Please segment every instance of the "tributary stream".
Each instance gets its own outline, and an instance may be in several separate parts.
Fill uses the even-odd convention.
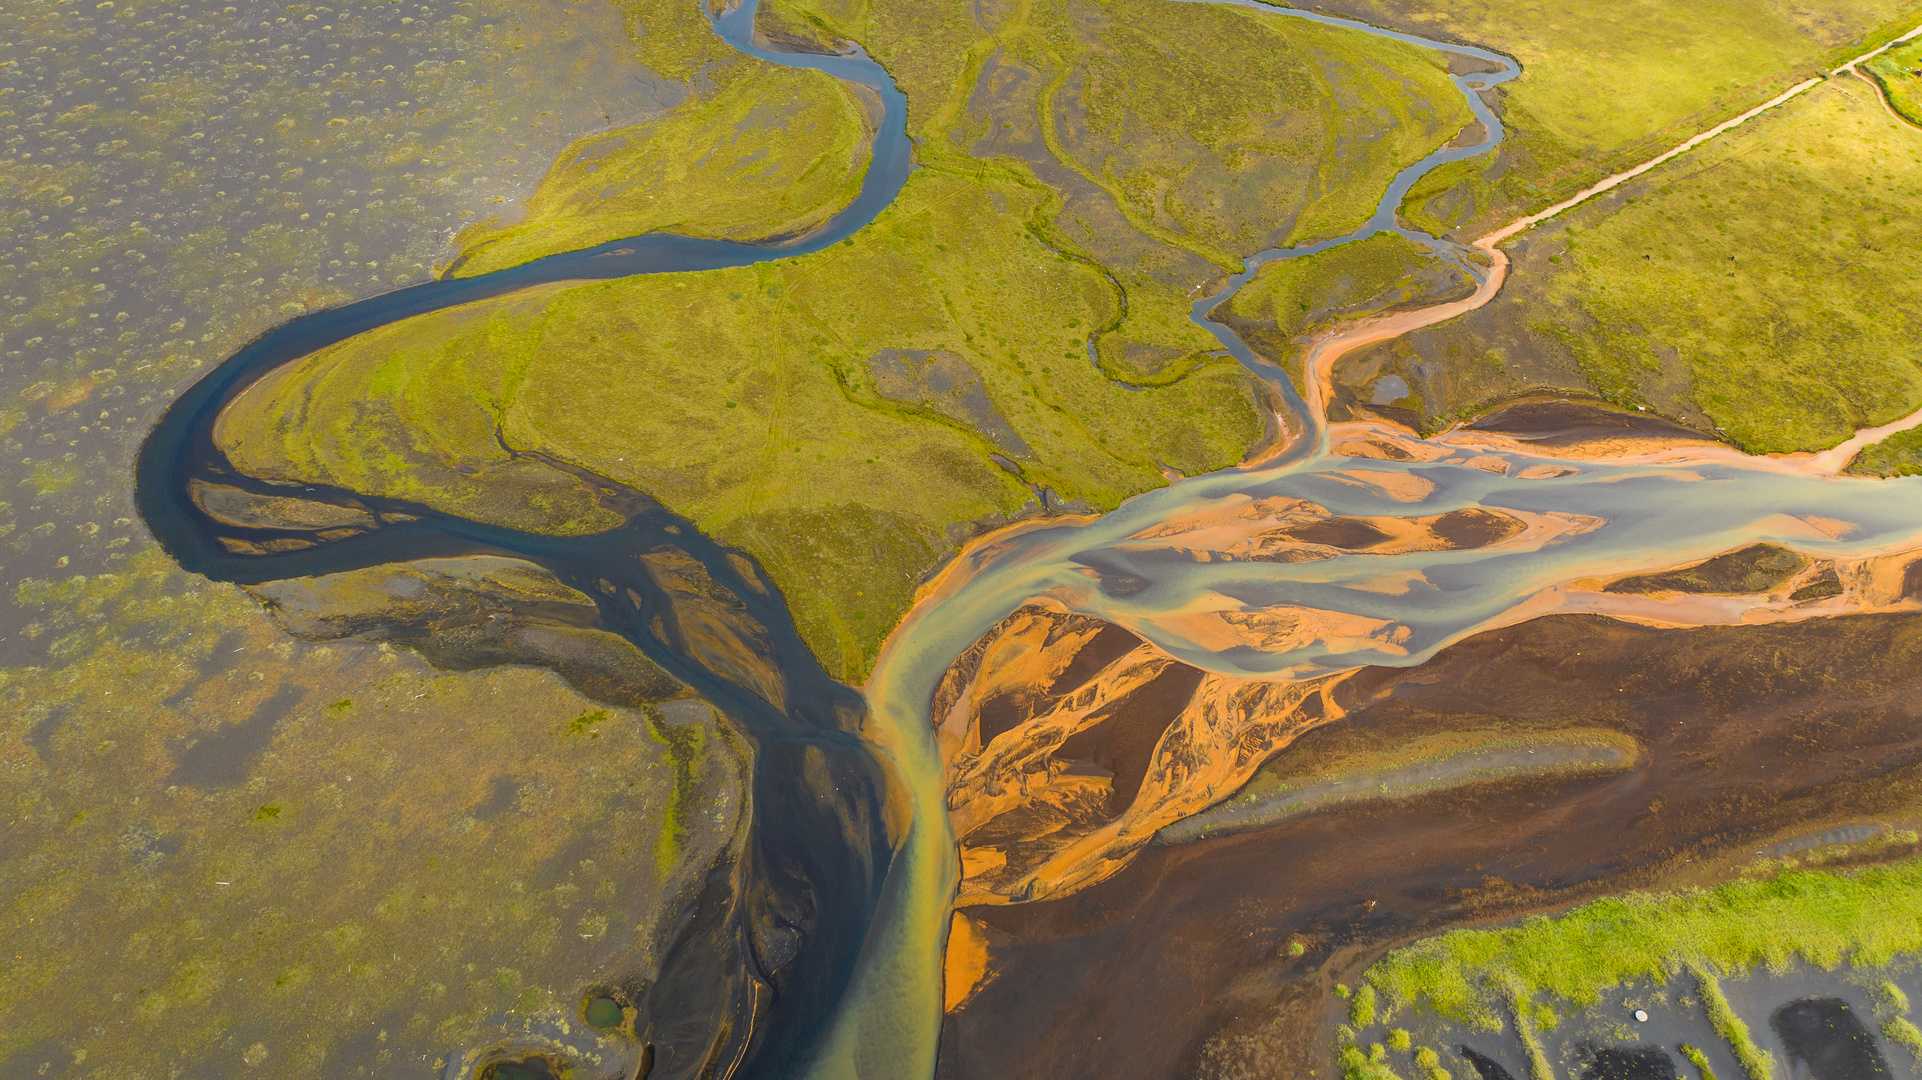
[[[428,283],[294,319],[254,341],[180,396],[148,438],[137,465],[137,503],[151,531],[185,568],[217,580],[255,583],[438,556],[490,553],[530,559],[597,600],[601,621],[729,715],[754,745],[750,847],[740,885],[721,867],[671,942],[647,1007],[654,1076],[833,1076],[891,1080],[932,1076],[941,1009],[940,960],[958,869],[928,709],[937,681],[957,656],[1023,603],[1040,596],[1126,627],[1183,661],[1211,671],[1263,679],[1299,678],[1366,665],[1410,666],[1475,631],[1589,603],[1565,583],[1687,562],[1761,540],[1822,557],[1868,557],[1922,544],[1922,480],[1836,480],[1726,454],[1674,463],[1570,461],[1440,442],[1413,461],[1336,454],[1319,412],[1207,312],[1272,259],[1296,257],[1389,229],[1482,277],[1488,272],[1461,247],[1404,229],[1394,214],[1404,194],[1430,168],[1491,150],[1504,132],[1477,92],[1520,73],[1509,58],[1324,16],[1221,0],[1474,57],[1497,71],[1454,77],[1486,134],[1482,143],[1439,150],[1398,175],[1367,224],[1345,239],[1256,255],[1222,292],[1196,305],[1196,318],[1294,404],[1302,436],[1279,461],[1175,481],[1099,518],[1033,523],[969,547],[891,636],[862,694],[831,681],[802,644],[772,583],[667,511],[650,508],[611,533],[562,539],[471,522],[416,505],[312,486],[303,497],[357,502],[389,516],[387,525],[356,536],[278,554],[234,554],[218,541],[221,534],[273,539],[274,530],[238,530],[209,518],[191,497],[196,479],[282,496],[290,491],[235,475],[211,438],[219,411],[263,375],[332,343],[407,317],[551,282],[736,266],[815,252],[858,231],[895,198],[911,169],[904,100],[884,71],[863,54],[823,56],[774,53],[751,45],[755,2],[750,0],[716,19],[715,30],[734,47],[779,64],[816,68],[879,93],[885,112],[859,197],[818,232],[784,245],[761,246],[653,233],[477,277]],[[1522,535],[1474,549],[1393,554],[1346,553],[1299,563],[1218,557],[1209,545],[1237,540],[1234,523],[1298,498],[1344,518],[1416,517],[1474,508],[1528,522]],[[655,616],[669,601],[638,558],[667,548],[686,554],[743,602],[787,688],[782,707],[702,659],[694,643]],[[1342,628],[1278,649],[1227,645],[1195,630],[1211,612],[1300,611]],[[884,822],[888,804],[912,806],[912,824],[892,838]],[[1735,620],[1744,609],[1732,601],[1707,616]]]

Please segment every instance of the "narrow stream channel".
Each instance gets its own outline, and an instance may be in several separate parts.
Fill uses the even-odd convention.
[[[1500,473],[1458,451],[1428,462],[1356,461],[1331,454],[1325,438],[1304,439],[1286,461],[1177,481],[1095,521],[1036,529],[973,552],[893,635],[862,696],[828,678],[801,643],[773,584],[665,510],[650,509],[610,533],[563,539],[479,524],[414,505],[314,485],[304,497],[357,503],[412,518],[331,543],[268,555],[234,555],[217,538],[244,532],[212,521],[191,497],[197,479],[283,496],[289,490],[236,476],[211,439],[218,412],[257,379],[324,346],[404,318],[545,283],[738,266],[815,252],[858,231],[897,196],[911,167],[902,94],[866,54],[814,56],[770,52],[751,45],[755,0],[715,19],[715,31],[741,51],[783,65],[815,68],[878,92],[885,113],[859,197],[818,232],[782,247],[651,234],[472,278],[441,280],[298,318],[261,336],[181,395],[148,437],[136,466],[137,502],[148,527],[184,568],[216,580],[252,583],[441,556],[488,553],[528,558],[597,600],[601,621],[729,714],[754,744],[751,847],[741,884],[717,873],[671,949],[647,1016],[656,1077],[813,1075],[887,1080],[932,1075],[940,1015],[939,964],[958,867],[927,710],[938,677],[955,657],[1023,602],[1044,595],[1131,629],[1183,660],[1212,671],[1285,679],[1368,664],[1413,665],[1466,634],[1541,610],[1543,596],[1568,579],[1681,562],[1761,539],[1828,556],[1896,550],[1922,537],[1922,482],[1823,481],[1727,464],[1683,468],[1562,462],[1544,478],[1537,459],[1509,453]],[[1305,498],[1342,515],[1427,515],[1475,507],[1585,525],[1472,551],[1342,556],[1304,564],[1197,559],[1194,552],[1132,539],[1147,527],[1271,498]],[[1312,427],[1320,420],[1236,335],[1205,317],[1268,261],[1309,254],[1389,229],[1480,275],[1461,247],[1402,227],[1394,212],[1408,189],[1432,168],[1492,150],[1504,132],[1477,92],[1520,74],[1510,58],[1315,14],[1269,8],[1249,0],[1192,0],[1237,4],[1475,57],[1498,71],[1453,77],[1486,134],[1480,144],[1439,150],[1398,175],[1368,223],[1347,238],[1255,255],[1223,291],[1196,304],[1195,317],[1252,370],[1276,382]],[[637,556],[668,549],[684,553],[735,595],[768,642],[787,692],[783,707],[701,661],[686,640],[651,617],[669,604]],[[1399,628],[1376,639],[1312,642],[1283,652],[1211,648],[1193,638],[1183,617],[1199,610],[1262,610],[1283,605],[1351,614]],[[1345,473],[1361,469],[1407,477],[1426,492],[1416,505]],[[890,839],[881,819],[891,792],[914,809],[907,836]],[[799,947],[772,950],[751,928],[779,924]]]
[[[805,1071],[844,994],[889,875],[893,847],[882,818],[892,780],[860,734],[865,708],[859,693],[830,679],[797,635],[778,589],[751,563],[705,539],[690,523],[655,506],[608,533],[573,538],[551,537],[468,521],[424,506],[312,484],[297,490],[304,499],[364,504],[386,523],[360,535],[276,554],[234,554],[219,542],[223,534],[262,543],[285,538],[313,539],[311,532],[227,526],[209,517],[192,498],[197,480],[279,497],[291,491],[237,474],[213,442],[213,427],[222,409],[261,377],[325,346],[406,318],[551,282],[740,266],[819,251],[860,230],[897,197],[911,166],[903,97],[883,70],[863,53],[829,56],[774,53],[752,45],[755,0],[714,19],[715,32],[743,52],[784,65],[819,69],[877,92],[885,109],[859,195],[821,229],[786,244],[768,246],[655,234],[619,240],[470,279],[446,278],[294,319],[249,344],[180,395],[146,439],[136,463],[136,503],[149,529],[184,568],[215,580],[250,583],[331,573],[423,558],[481,554],[511,555],[541,565],[597,602],[600,626],[623,637],[727,715],[753,746],[748,850],[740,868],[718,865],[669,944],[636,1034],[651,1047],[652,1077],[791,1076]],[[740,602],[742,622],[764,642],[785,693],[777,706],[735,674],[715,668],[676,626],[670,601],[639,557],[664,551],[685,555]]]

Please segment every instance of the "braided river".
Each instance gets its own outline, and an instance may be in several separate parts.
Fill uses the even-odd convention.
[[[1267,462],[1176,480],[1103,516],[1030,520],[974,542],[922,593],[858,691],[831,681],[799,640],[777,589],[751,564],[656,505],[609,533],[564,539],[467,521],[423,506],[315,485],[302,498],[355,502],[382,514],[382,528],[293,550],[243,555],[218,542],[224,534],[267,540],[294,533],[237,529],[212,519],[192,497],[197,481],[278,496],[289,490],[236,475],[212,439],[219,411],[267,373],[339,340],[416,315],[557,281],[693,271],[798,257],[856,233],[896,197],[912,167],[904,100],[885,71],[857,49],[834,57],[776,52],[753,45],[754,0],[716,17],[714,31],[739,50],[781,65],[813,67],[878,93],[885,110],[859,197],[817,232],[781,245],[755,245],[651,233],[485,275],[414,286],[289,321],[248,345],[179,397],[147,439],[137,465],[137,502],[148,526],[183,567],[215,580],[256,583],[435,557],[496,553],[536,562],[597,601],[601,626],[622,636],[729,716],[753,746],[751,842],[740,882],[718,869],[668,948],[646,1012],[654,1076],[860,1076],[878,1080],[933,1076],[941,1010],[941,957],[959,870],[929,708],[939,679],[958,656],[1023,604],[1040,598],[1125,627],[1173,657],[1210,672],[1258,680],[1306,680],[1367,665],[1414,666],[1467,635],[1552,612],[1595,611],[1666,625],[1812,617],[1875,606],[1856,594],[1788,607],[1752,597],[1665,602],[1607,594],[1583,582],[1678,565],[1762,541],[1852,565],[1922,547],[1922,481],[1839,478],[1836,458],[1752,459],[1709,443],[1618,459],[1570,458],[1462,430],[1424,441],[1383,425],[1325,423],[1322,384],[1341,351],[1459,314],[1494,296],[1507,265],[1496,244],[1543,214],[1468,247],[1407,229],[1395,216],[1404,194],[1432,168],[1492,151],[1504,129],[1479,92],[1520,75],[1517,63],[1496,53],[1246,0],[1210,0],[1372,33],[1475,60],[1484,73],[1452,76],[1483,130],[1479,142],[1440,149],[1397,175],[1369,221],[1349,237],[1254,254],[1220,291],[1196,303],[1193,317],[1289,402],[1289,446]],[[1477,278],[1475,296],[1433,308],[1349,324],[1314,347],[1304,394],[1209,313],[1267,262],[1310,254],[1387,230],[1402,234]],[[666,549],[693,560],[742,600],[787,691],[778,706],[654,614],[671,602],[638,557]],[[1254,558],[1262,529],[1305,505],[1328,517],[1382,524],[1470,511],[1520,525],[1496,541],[1455,550],[1343,550],[1300,562]],[[751,931],[772,918],[799,944],[776,962]],[[1306,628],[1283,642],[1231,632],[1264,619]]]

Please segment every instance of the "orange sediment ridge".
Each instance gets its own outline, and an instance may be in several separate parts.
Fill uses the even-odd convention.
[[[1247,611],[1237,604],[1222,609],[1200,606],[1226,598],[1205,597],[1197,602],[1195,610],[1179,611],[1156,617],[1156,624],[1179,631],[1188,643],[1214,652],[1243,647],[1279,653],[1319,642],[1334,652],[1368,649],[1405,656],[1410,630],[1396,621],[1316,608],[1286,605]]]
[[[1350,469],[1326,474],[1331,477],[1343,479],[1373,488],[1390,497],[1402,502],[1419,503],[1433,493],[1435,486],[1433,482],[1422,477],[1408,473],[1362,469]]]
[[[1333,516],[1325,507],[1305,499],[1283,496],[1255,499],[1240,495],[1139,531],[1118,547],[1189,552],[1198,562],[1239,558],[1269,561],[1304,562],[1341,555],[1389,556],[1414,552],[1496,548],[1522,551],[1537,550],[1553,541],[1601,527],[1601,519],[1564,512],[1503,511],[1473,508],[1423,515]],[[1389,476],[1420,483],[1427,494],[1434,486],[1418,476],[1354,470],[1321,474],[1383,492],[1372,480]],[[1404,494],[1415,488],[1394,485]]]
[[[1919,608],[1907,573],[1916,553],[1912,547],[1854,558],[1815,561],[1803,574],[1766,594],[1688,594],[1669,591],[1646,594],[1604,592],[1605,581],[1594,579],[1571,581],[1544,590],[1481,629],[1496,629],[1552,614],[1598,614],[1622,621],[1669,629],[1782,623],[1842,615],[1913,612]],[[1797,587],[1833,571],[1842,590],[1833,596],[1797,601],[1792,598]],[[1811,524],[1811,534],[1822,531]]]
[[[1289,682],[1240,678],[1193,670],[1146,641],[1123,634],[1112,658],[1077,679],[1069,672],[1114,626],[1044,598],[1014,612],[948,670],[932,709],[945,769],[949,817],[962,852],[958,905],[1007,904],[1061,895],[1110,876],[1161,828],[1216,803],[1243,785],[1263,761],[1304,731],[1342,715],[1325,693],[1348,672]],[[1157,695],[1170,677],[1179,682],[1178,696]],[[983,730],[991,707],[1006,729]],[[1121,762],[1138,753],[1138,766]]]
[[[989,947],[986,938],[972,919],[964,913],[958,911],[953,913],[943,965],[943,1011],[950,1012],[963,1004],[989,977]]]

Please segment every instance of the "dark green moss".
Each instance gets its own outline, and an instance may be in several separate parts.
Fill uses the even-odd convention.
[[[1749,595],[1766,593],[1785,583],[1807,566],[1807,559],[1794,552],[1771,544],[1757,544],[1740,550],[1712,558],[1696,566],[1680,570],[1622,578],[1608,585],[1604,591],[1615,593],[1649,593],[1667,591],[1697,594],[1728,595]]]
[[[699,724],[669,725],[659,707],[650,707],[644,711],[650,735],[666,749],[668,759],[674,771],[675,780],[666,804],[655,846],[655,859],[658,872],[665,876],[675,865],[689,831],[689,804],[698,791],[696,776],[706,739],[706,729]]]
[[[1851,464],[1848,470],[1851,474],[1875,476],[1902,476],[1922,474],[1922,428],[1915,428],[1894,435],[1862,451]]]

